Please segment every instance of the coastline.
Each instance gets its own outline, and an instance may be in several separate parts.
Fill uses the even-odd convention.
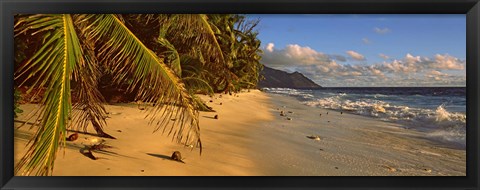
[[[172,142],[170,138],[160,132],[152,133],[154,126],[148,126],[148,122],[134,104],[106,105],[107,109],[112,113],[118,113],[107,120],[106,132],[118,139],[105,139],[107,144],[113,147],[102,153],[93,153],[102,159],[91,160],[78,151],[98,137],[81,134],[77,141],[67,143],[65,153],[60,149],[55,163],[54,176],[188,176],[282,176],[286,175],[299,176],[415,176],[419,175],[434,176],[442,175],[466,176],[466,151],[437,144],[422,137],[422,133],[404,129],[397,124],[377,120],[373,118],[311,107],[302,104],[293,98],[253,90],[232,96],[215,94],[214,98],[200,97],[218,112],[200,112],[201,137],[204,146],[202,156],[199,151]],[[24,146],[31,131],[27,133],[28,125],[15,132],[15,163],[23,154]],[[176,150],[180,151],[185,159],[185,164],[169,160],[168,157]],[[319,141],[306,138],[310,135],[319,135]],[[33,105],[22,105],[27,114]],[[279,115],[282,110],[286,113],[286,117]],[[214,119],[213,115],[218,115],[218,119]]]
[[[284,162],[267,162],[263,164],[272,163],[271,168],[283,168],[270,174],[279,176],[278,172],[282,172],[286,175],[355,176],[466,176],[466,150],[434,142],[426,138],[422,132],[406,129],[399,124],[382,121],[370,117],[307,106],[302,104],[294,98],[280,95],[269,94],[275,107],[273,111],[277,121],[283,120],[283,122],[272,122],[264,125],[276,131],[277,136],[270,136],[278,142],[270,145],[264,144],[263,149],[275,150],[269,153],[271,158],[281,158]],[[279,115],[280,110],[294,111],[292,115],[286,115],[293,120],[286,120]],[[316,142],[305,137],[311,135],[319,135],[321,140]],[[287,152],[275,149],[276,146],[286,148]]]

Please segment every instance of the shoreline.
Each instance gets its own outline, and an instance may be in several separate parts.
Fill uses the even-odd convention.
[[[80,176],[84,175],[99,176],[200,176],[204,175],[213,176],[342,176],[414,176],[421,175],[432,176],[443,175],[466,176],[466,151],[451,148],[429,141],[422,137],[422,133],[401,128],[398,124],[385,122],[362,116],[306,106],[293,98],[254,90],[232,96],[215,94],[213,98],[201,96],[216,112],[200,112],[201,137],[204,146],[202,155],[195,149],[186,148],[179,144],[171,142],[171,138],[158,132],[152,134],[153,126],[147,126],[148,121],[143,120],[144,115],[132,104],[107,105],[107,109],[112,113],[120,113],[107,120],[106,132],[117,138],[117,140],[105,139],[107,144],[114,147],[106,153],[93,153],[102,159],[92,160],[79,153],[80,149],[99,137],[81,134],[79,140],[67,143],[64,158],[62,149],[59,150],[53,176]],[[29,133],[26,126],[15,133],[15,161],[18,161]],[[185,159],[185,164],[167,159],[176,150],[180,151]],[[318,135],[321,140],[308,139],[309,135]],[[32,105],[22,105],[27,114]],[[282,109],[287,116],[279,116]],[[213,119],[213,115],[218,115],[218,119]]]
[[[457,175],[464,176],[466,169],[466,151],[437,143],[425,138],[422,132],[405,129],[399,124],[377,120],[375,118],[347,113],[342,114],[338,111],[313,107],[302,104],[294,98],[275,94],[268,94],[272,99],[275,106],[273,112],[277,120],[283,118],[278,114],[282,110],[293,111],[292,120],[283,122],[280,128],[274,126],[276,122],[266,124],[280,133],[278,142],[290,141],[284,145],[298,144],[290,149],[296,149],[295,154],[284,154],[280,151],[275,151],[276,156],[281,158],[292,164],[283,164],[283,168],[290,169],[286,175],[314,175],[329,176],[333,175],[346,176],[409,176],[424,175],[428,176],[445,175]],[[316,142],[304,137],[308,135],[319,135],[321,140]]]

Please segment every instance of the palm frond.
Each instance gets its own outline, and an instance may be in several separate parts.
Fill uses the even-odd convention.
[[[182,71],[180,59],[180,56],[178,52],[174,46],[165,38],[161,37],[160,36],[157,40],[158,43],[164,47],[167,48],[167,51],[163,52],[162,54],[166,55],[166,56],[168,59],[168,65],[170,66],[177,76],[181,77],[182,75]]]
[[[188,90],[192,92],[201,91],[205,91],[206,93],[211,95],[214,94],[214,90],[213,89],[208,83],[208,82],[200,78],[196,77],[184,77],[186,78],[182,78],[183,83],[185,84]]]
[[[195,103],[200,111],[211,112],[215,112],[212,108],[207,105],[206,104],[203,100],[196,95],[195,94],[191,94],[191,96],[192,96]]]
[[[37,87],[42,87],[47,83],[47,88],[42,102],[43,106],[40,115],[42,118],[42,122],[33,138],[33,142],[16,167],[15,172],[24,175],[30,175],[31,172],[37,170],[37,175],[50,175],[53,171],[54,163],[59,145],[65,146],[65,136],[68,119],[71,109],[70,96],[70,80],[72,72],[78,63],[83,61],[81,56],[82,50],[74,28],[73,22],[70,15],[62,14],[64,15],[39,15],[23,17],[20,20],[21,25],[17,25],[16,31],[20,32],[32,29],[39,31],[37,34],[41,34],[45,36],[43,45],[18,71],[15,76],[22,76],[27,70],[32,72],[26,78],[26,80],[32,78],[36,79],[32,88]]]
[[[222,50],[213,30],[212,25],[209,24],[207,15],[201,14],[176,14],[174,15],[161,15],[159,20],[162,30],[166,31],[166,38],[175,45],[175,47],[179,49],[179,51],[184,52],[192,56],[197,57],[199,52],[209,65],[209,66],[217,70],[230,67],[230,63],[226,62]]]
[[[109,40],[102,41],[103,45],[99,51],[99,56],[103,58],[101,63],[108,63],[112,70],[116,75],[113,81],[119,84],[128,82],[127,80],[133,78],[133,82],[129,86],[128,90],[138,89],[137,99],[142,101],[155,103],[154,108],[150,110],[148,116],[151,124],[155,123],[154,132],[162,128],[164,133],[168,130],[168,135],[174,134],[171,137],[178,142],[200,147],[201,152],[200,130],[198,120],[198,113],[192,100],[180,78],[154,52],[146,47],[125,25],[117,15],[105,14],[107,15],[96,15],[91,17],[93,25],[96,29],[89,32],[97,39],[105,38]],[[120,77],[125,73],[129,77]]]
[[[75,111],[72,123],[78,123],[76,130],[82,130],[86,132],[89,123],[91,123],[94,128],[97,132],[97,134],[105,136],[104,130],[103,130],[106,125],[105,117],[107,112],[103,104],[101,104],[105,101],[98,88],[98,84],[101,74],[98,61],[95,55],[95,42],[92,38],[85,30],[78,30],[78,37],[84,49],[83,53],[84,61],[80,63],[78,69],[74,70],[73,75],[73,79],[77,84],[75,89],[77,97],[76,96],[77,101],[74,105]],[[74,15],[74,21],[79,28],[88,28],[88,15]]]

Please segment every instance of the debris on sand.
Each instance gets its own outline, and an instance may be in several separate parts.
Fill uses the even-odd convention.
[[[306,136],[307,138],[319,141],[322,139],[317,135],[309,135],[311,136]]]
[[[73,141],[77,140],[79,135],[77,134],[79,133],[75,133],[71,135],[65,140],[69,141]]]
[[[426,169],[422,169],[426,172],[431,173],[433,171],[430,169],[424,168]]]
[[[103,140],[99,143],[95,144],[91,146],[86,146],[80,150],[80,154],[81,153],[85,156],[93,160],[98,160],[99,158],[93,155],[93,151],[103,151],[103,149],[108,148],[113,148],[112,146],[106,145],[105,141]]]
[[[398,170],[394,168],[387,165],[383,165],[381,166],[387,169],[391,172],[395,172]]]
[[[182,158],[181,153],[178,151],[174,151],[171,157],[171,159],[179,162],[185,163]]]

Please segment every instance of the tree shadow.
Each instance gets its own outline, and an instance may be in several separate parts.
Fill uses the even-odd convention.
[[[111,156],[128,158],[133,159],[137,159],[137,158],[120,154],[117,153],[112,151],[105,150],[104,148],[98,149],[92,149],[92,146],[84,145],[84,147],[79,149],[79,152],[83,155],[93,160],[102,159],[107,159],[108,161],[108,158],[95,156],[93,155],[100,155]],[[108,148],[115,148],[113,147],[105,147]]]
[[[167,160],[171,161],[178,162],[185,164],[185,163],[182,158],[182,160],[175,160],[170,157],[170,156],[158,154],[146,153],[148,155],[159,158],[162,158],[162,160]]]
[[[93,133],[82,131],[77,130],[67,129],[68,132],[77,133],[87,135],[103,138],[116,139],[116,138],[112,136],[105,133],[101,134]]]
[[[158,154],[146,153],[148,155],[155,157],[169,160],[174,161],[170,156]]]

